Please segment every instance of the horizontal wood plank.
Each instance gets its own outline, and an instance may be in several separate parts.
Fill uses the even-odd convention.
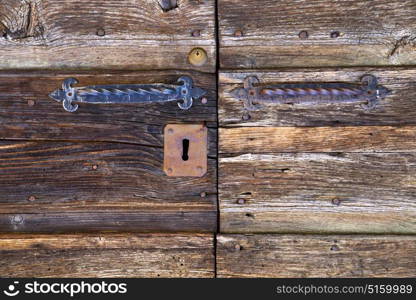
[[[327,1],[323,0],[302,1],[285,0],[281,1],[267,0],[219,0],[220,66],[228,69],[248,68],[254,69],[286,67],[323,66],[403,65],[414,64],[416,60],[415,48],[416,44],[416,3],[412,0],[380,0],[376,1],[350,0]]]
[[[274,154],[246,154],[219,158],[219,188],[221,232],[242,233],[254,232],[307,233],[323,232],[328,233],[340,232],[345,233],[416,233],[416,153],[278,153]]]
[[[219,72],[219,117],[220,125],[226,127],[253,126],[346,126],[369,125],[405,125],[416,124],[416,72],[415,68],[352,68],[330,69],[284,69],[276,71]],[[237,87],[242,87],[243,81],[247,76],[257,76],[261,85],[277,83],[302,82],[346,82],[359,83],[361,77],[366,74],[371,74],[377,77],[379,83],[389,89],[392,93],[382,100],[375,109],[367,111],[358,104],[324,104],[315,106],[264,104],[261,110],[246,112],[242,102],[234,97],[230,92]]]
[[[117,230],[142,231],[216,231],[216,159],[212,158],[208,160],[208,172],[202,177],[168,177],[163,171],[163,148],[121,143],[110,143],[32,142],[0,141],[0,227],[0,231],[32,232]]]
[[[5,0],[0,3],[0,45],[1,53],[0,68],[5,69],[121,69],[139,70],[160,69],[193,69],[214,73],[216,60],[215,25],[215,1],[211,0],[196,1],[180,0],[177,7],[167,11],[163,10],[158,0],[113,0],[109,1],[91,0],[27,0],[23,1]],[[201,66],[193,66],[188,61],[188,54],[195,47],[203,48],[207,53],[207,62]]]
[[[214,277],[213,235],[202,235],[194,234],[190,235],[142,234],[106,234],[104,235],[0,235],[0,273],[5,277],[91,277],[95,278],[116,277]]]
[[[95,72],[59,73],[48,71],[37,72],[20,72],[16,73],[0,72],[0,139],[21,140],[57,140],[117,142],[163,147],[163,129],[166,124],[173,123],[205,123],[209,128],[209,156],[216,156],[216,84],[215,75],[192,72],[165,71],[161,72]],[[47,96],[53,91],[61,87],[63,80],[68,77],[75,77],[81,82],[76,86],[86,86],[100,84],[169,83],[175,83],[181,75],[188,75],[194,79],[195,85],[207,90],[207,104],[197,100],[189,110],[183,110],[178,107],[176,102],[153,104],[110,104],[106,105],[88,104],[81,104],[76,112],[70,113],[64,110],[61,103],[57,102]]]
[[[386,126],[352,126],[348,127],[254,127],[222,128],[219,130],[220,136],[220,142],[219,149],[220,153],[271,153],[294,152],[404,152],[416,150],[416,126],[404,126],[400,127]]]
[[[345,277],[416,277],[416,236],[329,236],[275,235],[227,235],[217,236],[217,267],[218,277]]]

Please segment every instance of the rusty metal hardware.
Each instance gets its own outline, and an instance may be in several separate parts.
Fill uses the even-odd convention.
[[[78,109],[78,105],[72,102],[99,104],[111,104],[134,103],[147,103],[162,102],[179,101],[178,105],[181,109],[186,110],[192,106],[194,99],[198,99],[205,95],[206,91],[198,87],[194,87],[192,78],[187,76],[181,76],[177,81],[183,85],[161,84],[131,84],[109,85],[99,85],[83,87],[72,87],[79,82],[73,78],[65,79],[61,89],[56,90],[48,95],[53,99],[62,103],[65,110],[72,113]]]
[[[257,110],[261,108],[260,103],[268,103],[298,105],[318,105],[322,104],[361,103],[363,109],[373,109],[379,104],[379,100],[383,99],[392,92],[382,85],[378,85],[376,76],[370,75],[364,75],[361,79],[361,83],[328,82],[318,83],[313,82],[307,83],[282,83],[270,85],[258,85],[259,79],[255,76],[249,76],[244,79],[244,87],[235,89],[230,93],[236,98],[243,101],[246,110]]]
[[[169,176],[179,176],[202,177],[207,171],[207,127],[199,124],[169,124],[165,126],[164,133],[164,172]]]

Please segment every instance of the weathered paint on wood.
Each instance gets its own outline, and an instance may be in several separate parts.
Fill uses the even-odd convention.
[[[254,127],[220,128],[220,153],[271,153],[294,152],[410,152],[416,151],[416,126],[404,126],[400,127],[388,126],[351,126],[347,127]]]
[[[0,272],[3,277],[92,277],[96,278],[115,277],[214,277],[214,270],[213,237],[209,235],[194,234],[190,235],[178,234],[171,235],[165,234],[129,234],[79,235],[0,235]]]
[[[180,177],[168,177],[163,171],[163,149],[159,148],[123,143],[86,142],[82,143],[60,142],[28,142],[0,141],[0,226],[0,231],[33,232],[117,230],[144,231],[216,231],[216,159],[209,159],[207,174],[200,178]]]
[[[416,17],[416,3],[412,0],[380,0],[376,1],[366,0],[338,0],[334,1],[318,0],[285,0],[281,1],[267,0],[219,0],[220,62],[221,67],[226,69],[249,68],[253,69],[286,67],[325,66],[347,66],[404,65],[415,64],[416,60]]]
[[[5,0],[0,2],[0,45],[1,53],[0,68],[5,69],[50,68],[57,69],[129,69],[133,70],[166,69],[193,69],[210,72],[215,72],[216,56],[215,29],[215,1],[211,0],[190,1],[186,0],[179,1],[177,7],[165,11],[157,0],[114,0],[110,1],[90,0],[27,0],[21,1]],[[188,61],[188,53],[195,47],[203,48],[208,53],[208,61],[202,66],[193,66]]]
[[[220,235],[217,239],[217,271],[219,277],[348,277],[416,277],[416,236],[320,236],[312,235],[308,236],[290,235]]]
[[[332,233],[336,232],[349,233],[353,232],[370,233],[416,233],[416,153],[278,153],[276,154],[246,154],[219,158],[219,188],[221,232],[248,232],[312,233],[321,232]]]
[[[416,74],[416,68],[411,68],[397,67],[393,68],[352,68],[330,69],[285,69],[277,71],[220,72],[219,79],[219,115],[220,125],[226,127],[251,126],[330,126],[353,125],[403,125],[416,124]],[[346,104],[326,104],[314,106],[290,105],[264,104],[263,109],[247,113],[244,109],[242,102],[232,96],[230,92],[237,87],[242,87],[243,81],[247,76],[257,76],[262,84],[297,82],[346,82],[359,83],[361,77],[366,74],[371,74],[377,77],[379,83],[391,90],[392,94],[383,99],[374,110],[366,111],[360,105]]]

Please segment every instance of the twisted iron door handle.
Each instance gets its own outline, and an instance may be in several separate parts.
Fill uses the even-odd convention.
[[[61,89],[56,90],[48,95],[53,99],[62,103],[65,110],[69,112],[75,112],[78,108],[78,104],[73,104],[73,102],[99,104],[141,103],[169,102],[174,101],[178,101],[179,108],[186,110],[192,106],[194,99],[198,99],[205,95],[206,91],[198,87],[194,87],[192,78],[187,76],[182,76],[177,80],[183,85],[153,84],[131,84],[109,85],[99,85],[83,87],[72,87],[79,82],[73,78],[65,79]]]
[[[236,98],[243,101],[246,110],[257,110],[261,108],[259,104],[264,103],[287,104],[312,105],[346,103],[362,103],[363,109],[374,109],[380,101],[392,92],[382,85],[378,85],[377,78],[372,75],[364,75],[361,79],[361,83],[328,82],[318,83],[313,82],[309,83],[282,83],[270,85],[258,85],[259,79],[255,76],[249,76],[244,79],[244,87],[235,89],[230,93]]]

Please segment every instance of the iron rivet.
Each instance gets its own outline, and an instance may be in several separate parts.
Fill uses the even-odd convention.
[[[34,106],[35,105],[35,101],[33,100],[28,100],[27,104],[29,105],[27,106]]]
[[[191,35],[194,37],[199,37],[201,35],[201,31],[199,30],[194,30]]]
[[[195,48],[191,50],[191,51],[188,55],[188,62],[195,66],[200,66],[204,65],[207,61],[208,60],[206,51],[204,49],[200,48]]]
[[[93,170],[97,170],[98,166],[97,165],[93,165],[92,168]]]
[[[206,104],[208,101],[209,100],[205,97],[204,96],[201,100],[202,104]]]
[[[237,204],[244,204],[245,203],[245,199],[241,198],[240,198],[238,199],[237,200]]]
[[[333,31],[332,33],[331,31],[330,37],[333,38],[338,38],[340,35],[341,34],[337,31]]]
[[[341,204],[341,200],[339,198],[335,198],[331,200],[332,204],[339,206]]]
[[[98,30],[97,28],[96,34],[99,36],[104,36],[105,34],[105,30],[103,28],[99,28]]]
[[[23,222],[23,217],[19,215],[15,215],[17,216],[13,216],[12,221],[14,224],[19,224]]]
[[[36,197],[32,195],[28,198],[29,199],[27,200],[32,202],[36,200]]]
[[[241,30],[237,30],[234,32],[234,36],[236,37],[240,37],[243,36],[243,32]]]
[[[308,32],[304,30],[305,31],[300,31],[299,34],[299,38],[303,39],[307,39],[309,37],[309,33]]]
[[[201,192],[200,195],[200,197],[205,198],[207,195],[207,193],[205,192]]]

